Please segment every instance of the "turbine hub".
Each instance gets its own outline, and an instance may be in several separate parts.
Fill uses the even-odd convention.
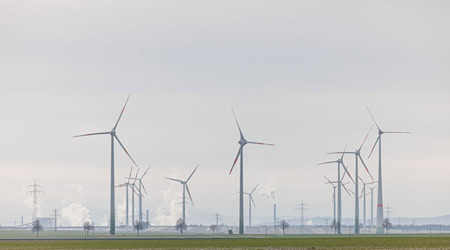
[[[379,135],[382,135],[384,132],[380,130],[378,132]]]
[[[239,144],[243,146],[243,145],[247,144],[247,141],[244,139],[240,139],[242,140],[238,141]]]

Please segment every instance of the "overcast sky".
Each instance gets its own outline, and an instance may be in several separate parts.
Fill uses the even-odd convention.
[[[299,216],[294,207],[303,200],[309,205],[308,216],[332,216],[331,187],[325,186],[323,176],[336,179],[336,166],[315,166],[319,162],[337,159],[325,153],[343,149],[348,139],[350,149],[356,149],[373,123],[365,108],[369,106],[382,129],[410,131],[410,135],[387,135],[383,137],[383,154],[384,202],[394,208],[394,216],[434,216],[450,214],[448,176],[450,164],[450,70],[449,1],[130,1],[14,1],[0,1],[0,112],[1,116],[0,174],[0,223],[12,223],[22,215],[31,220],[31,199],[24,193],[35,178],[44,188],[40,214],[48,216],[52,208],[62,208],[66,222],[84,212],[101,224],[107,217],[109,201],[110,138],[106,136],[72,139],[71,135],[111,130],[129,93],[131,97],[118,128],[118,136],[141,168],[152,166],[144,181],[148,192],[143,206],[150,209],[153,224],[173,224],[181,208],[177,203],[182,191],[181,185],[167,181],[163,177],[186,178],[199,162],[200,168],[189,183],[195,204],[187,213],[206,213],[206,217],[218,212],[232,222],[238,217],[238,171],[227,175],[238,149],[239,135],[230,110],[233,106],[247,140],[275,143],[276,147],[247,145],[245,149],[245,189],[249,190],[259,183],[253,215],[271,216],[273,202],[263,194],[274,190],[279,216]],[[132,163],[120,148],[116,147],[116,184],[122,183]],[[350,218],[354,215],[353,199],[345,195],[343,215]],[[373,129],[362,151],[365,160],[377,137]],[[118,213],[124,209],[124,190],[118,189],[116,193]],[[377,176],[377,153],[367,161],[372,175]],[[349,155],[345,160],[354,173],[354,158]],[[369,181],[368,175],[361,169],[361,177]]]

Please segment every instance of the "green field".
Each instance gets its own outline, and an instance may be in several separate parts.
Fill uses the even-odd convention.
[[[262,249],[281,248],[327,249],[422,249],[426,248],[443,249],[450,249],[450,236],[394,236],[385,237],[375,236],[341,237],[309,236],[291,236],[275,238],[248,238],[192,239],[174,239],[170,240],[164,239],[149,239],[125,240],[121,239],[113,240],[53,240],[31,241],[0,241],[0,249],[126,249],[179,248],[200,248],[204,249],[219,248]]]

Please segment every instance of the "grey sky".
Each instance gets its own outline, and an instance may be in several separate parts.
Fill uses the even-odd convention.
[[[153,166],[145,182],[150,195],[143,203],[153,211],[181,193],[181,188],[161,177],[184,177],[200,162],[200,167],[189,185],[196,205],[191,211],[218,212],[230,217],[238,216],[238,174],[227,175],[238,148],[238,133],[229,107],[234,107],[246,137],[251,140],[275,143],[275,148],[246,146],[245,184],[249,189],[259,182],[263,191],[274,187],[280,215],[295,215],[294,208],[302,199],[310,205],[310,216],[331,215],[331,189],[323,184],[323,174],[335,179],[335,167],[314,165],[319,162],[335,159],[324,153],[342,149],[348,139],[350,148],[357,148],[372,123],[364,107],[369,105],[380,125],[387,130],[408,130],[413,134],[386,136],[384,141],[384,187],[385,203],[395,207],[396,216],[429,216],[449,214],[450,202],[443,198],[449,191],[446,176],[449,170],[450,120],[446,114],[450,107],[450,61],[449,2],[443,1],[121,1],[0,1],[0,104],[2,116],[2,141],[0,145],[1,191],[2,201],[12,205],[0,207],[0,222],[31,215],[25,196],[26,186],[36,178],[45,188],[43,214],[50,214],[49,209],[78,202],[93,212],[109,208],[109,141],[107,137],[71,139],[72,135],[111,129],[128,94],[132,95],[117,134],[141,167]],[[131,163],[117,147],[117,182],[128,173]],[[272,202],[258,194],[255,198],[258,206],[253,212],[256,216],[271,215]],[[353,216],[353,199],[344,199],[344,216]],[[376,137],[375,131],[369,138],[363,152],[365,158]],[[372,174],[377,175],[375,158],[368,160]],[[118,207],[123,201],[123,190],[117,192]],[[353,157],[346,160],[353,172]]]

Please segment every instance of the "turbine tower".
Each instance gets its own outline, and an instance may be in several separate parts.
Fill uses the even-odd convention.
[[[332,186],[333,190],[333,197],[332,201],[333,205],[333,221],[335,225],[336,226],[336,195],[336,190],[337,186],[333,184],[338,182],[337,181],[333,182],[329,180],[326,176],[323,177],[328,181],[324,183],[326,184],[330,184]],[[336,227],[335,228],[335,234],[336,232]]]
[[[360,177],[359,178],[363,184],[363,188],[361,193],[360,198],[363,198],[363,218],[364,224],[363,222],[364,228],[366,228],[366,197],[368,194],[366,192],[366,186],[369,185],[376,183],[376,181],[371,182],[367,183]]]
[[[251,212],[251,204],[252,202],[255,207],[256,207],[256,205],[252,196],[254,192],[257,188],[260,185],[258,184],[257,184],[252,191],[253,192],[247,193],[245,192],[243,193],[249,196],[249,226],[252,226],[252,222],[251,217],[252,219]]]
[[[165,177],[165,179],[178,182],[182,184],[183,188],[182,207],[182,219],[184,223],[185,225],[186,223],[185,217],[186,218],[185,206],[186,202],[185,197],[186,190],[188,194],[192,205],[194,205],[187,183],[191,178],[199,166],[199,163],[187,179],[184,181],[177,179],[169,178]]]
[[[255,144],[259,145],[276,146],[273,144],[263,143],[257,142],[247,141],[244,136],[240,127],[237,119],[233,110],[232,110],[240,135],[240,141],[238,142],[240,145],[239,150],[231,168],[229,174],[231,174],[238,159],[240,156],[240,175],[239,208],[239,234],[244,234],[244,194],[243,190],[244,182],[243,164],[243,160],[244,146],[247,144]]]
[[[399,134],[410,133],[408,132],[397,132],[399,131],[392,132],[382,131],[369,109],[368,107],[367,109],[370,115],[378,130],[378,136],[371,151],[369,155],[369,159],[377,144],[378,143],[379,148],[379,152],[378,157],[379,155],[378,182],[378,193],[377,212],[377,216],[376,233],[379,234],[384,234],[384,229],[383,225],[384,217],[383,204],[382,181],[382,155],[381,150],[382,148],[381,143],[382,135],[385,134]]]
[[[365,169],[371,178],[373,180],[374,180],[371,174],[363,160],[360,154],[360,152],[370,133],[373,127],[374,126],[372,126],[363,141],[359,148],[354,151],[335,152],[329,153],[332,154],[351,154],[355,155],[355,193],[358,194],[359,192],[358,181],[359,177],[358,168],[359,160],[362,163]],[[359,196],[355,194],[355,224],[354,228],[355,230],[355,234],[359,234],[360,233],[359,210]]]
[[[372,229],[374,224],[373,221],[373,191],[376,187],[377,186],[369,188],[371,189],[371,217],[370,230]]]
[[[38,202],[37,198],[38,194],[43,193],[44,193],[42,190],[42,186],[37,184],[36,180],[34,180],[34,184],[30,185],[29,186],[30,191],[27,191],[27,194],[32,194],[33,196],[33,205],[32,222],[34,222],[38,217]]]
[[[120,141],[116,133],[116,129],[123,114],[126,106],[128,102],[130,96],[129,95],[116,123],[111,131],[105,132],[101,132],[85,134],[81,135],[73,136],[74,138],[79,137],[91,136],[96,135],[111,135],[111,169],[110,178],[111,176],[110,185],[110,234],[113,235],[115,234],[115,187],[114,182],[115,184],[114,169],[114,141],[116,140],[134,164],[136,167],[137,165],[136,163]]]
[[[342,154],[340,158],[337,159],[339,160],[333,161],[325,162],[317,164],[318,165],[322,165],[334,163],[337,163],[337,170],[338,188],[337,186],[338,192],[338,207],[337,228],[337,233],[341,235],[342,209],[341,188],[342,184],[342,180],[345,176],[345,174],[341,177],[340,169],[342,164],[344,171],[346,172],[351,179],[354,183],[354,181],[347,169],[343,161],[344,155],[346,154]],[[343,152],[345,152],[347,147],[346,145]]]
[[[135,194],[138,195],[139,195],[136,190],[136,182],[139,171],[139,167],[134,178],[131,178],[134,180],[132,184],[131,185],[131,189],[133,190],[132,195],[132,224],[134,230],[135,222]]]
[[[145,193],[146,196],[147,194],[147,192],[144,185],[142,180],[150,168],[149,166],[146,171],[144,173],[140,178],[137,178],[137,174],[135,178],[131,178],[138,181],[138,186],[137,186],[138,191],[139,203],[139,215],[138,213],[139,218],[139,222],[143,223],[142,216],[142,196],[143,198],[142,189]],[[134,185],[135,187],[135,184]],[[134,201],[133,202],[134,204]]]
[[[135,191],[133,188],[131,183],[130,183],[132,171],[133,171],[133,166],[131,166],[131,169],[128,177],[124,177],[127,178],[127,182],[124,183],[120,185],[119,185],[115,187],[126,187],[126,229],[128,232],[129,228],[129,188],[131,188],[134,193]]]

